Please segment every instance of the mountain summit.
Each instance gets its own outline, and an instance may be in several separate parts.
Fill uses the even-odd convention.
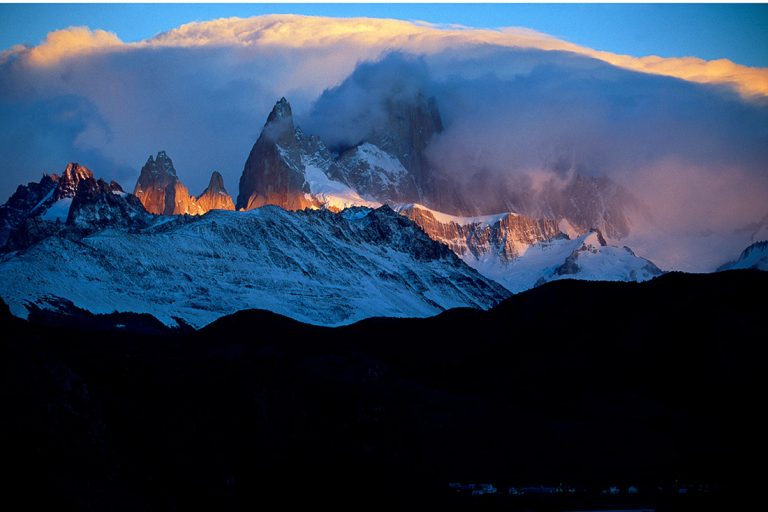
[[[319,205],[309,197],[310,189],[305,179],[299,136],[294,125],[291,107],[286,98],[281,98],[275,105],[268,117],[261,134],[249,154],[239,183],[239,192],[236,205],[238,210],[243,209],[249,210],[266,205],[277,205],[289,210],[297,210]]]
[[[165,151],[159,151],[154,159],[151,154],[142,168],[133,193],[142,203],[148,212],[155,214],[167,215],[180,214],[198,214],[203,213],[190,195],[188,189],[178,178],[172,161]]]
[[[26,249],[40,241],[55,235],[78,238],[107,227],[118,227],[132,229],[145,226],[149,216],[139,200],[133,195],[125,193],[118,183],[96,179],[88,168],[73,162],[68,164],[61,176],[56,174],[44,175],[40,182],[18,187],[16,192],[0,210],[0,235],[0,249],[8,251]]]
[[[223,177],[218,171],[214,171],[211,176],[209,184],[202,194],[196,198],[196,202],[200,209],[206,212],[215,209],[230,210],[234,210],[235,207],[231,197],[224,187],[224,182]]]

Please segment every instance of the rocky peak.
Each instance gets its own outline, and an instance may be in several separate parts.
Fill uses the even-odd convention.
[[[49,202],[60,178],[57,174],[44,174],[39,182],[31,182],[26,185],[19,185],[14,193],[4,205],[0,206],[0,248],[4,247],[11,236],[35,210],[42,210],[45,202]]]
[[[156,159],[150,154],[141,170],[139,182],[159,181],[168,181],[177,177],[176,171],[174,167],[171,159],[166,152],[161,150],[157,154]]]
[[[165,175],[176,176],[176,171],[174,167],[171,159],[164,150],[160,150],[154,160],[154,165],[155,166],[151,167],[152,172],[156,173],[160,175]],[[152,159],[152,156],[150,154],[148,162],[149,164]]]
[[[211,176],[210,181],[208,186],[196,200],[198,206],[204,212],[216,209],[234,210],[234,204],[231,197],[225,189],[223,177],[219,172],[214,171]]]
[[[134,195],[139,199],[149,213],[166,215],[179,214],[199,214],[199,210],[188,190],[178,178],[172,161],[165,151],[159,151],[154,159],[150,156],[142,168],[134,190]]]
[[[251,209],[266,205],[276,205],[289,210],[298,210],[318,204],[309,196],[310,190],[305,178],[305,169],[302,157],[302,150],[293,121],[290,104],[282,97],[276,104],[269,115],[261,134],[252,149],[245,164],[239,183],[239,193],[237,199],[237,209]]]
[[[92,176],[79,182],[79,184],[68,213],[66,223],[71,228],[86,233],[107,227],[143,227],[147,225],[149,217],[146,210],[136,196],[124,192],[121,186],[115,181],[107,182],[102,179],[96,179]]]
[[[141,202],[134,196],[125,192],[118,183],[96,179],[90,170],[75,163],[69,163],[62,175],[45,175],[39,183],[31,183],[18,189],[14,195],[0,210],[0,226],[5,251],[24,249],[44,239],[57,234],[77,238],[107,227],[133,227],[146,225],[149,217]]]
[[[269,115],[263,129],[262,136],[285,148],[294,146],[297,141],[296,129],[294,125],[291,106],[283,96],[275,105]]]
[[[601,231],[596,228],[592,228],[588,233],[584,240],[584,244],[588,246],[599,247],[605,247],[608,245]]]
[[[226,193],[223,177],[218,171],[213,171],[207,188],[205,192],[216,193]]]
[[[77,163],[72,162],[68,164],[58,181],[56,188],[53,195],[53,200],[56,201],[60,199],[75,196],[80,182],[89,179],[93,179],[93,172]]]
[[[292,110],[290,104],[285,97],[281,97],[279,101],[276,103],[268,117],[267,124],[269,124],[281,119],[292,119]]]

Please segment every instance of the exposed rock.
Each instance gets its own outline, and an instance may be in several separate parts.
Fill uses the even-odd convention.
[[[362,143],[342,153],[328,175],[343,182],[365,196],[382,201],[387,200],[395,202],[430,202],[434,192],[434,175],[424,151],[434,135],[443,130],[442,120],[434,98],[428,99],[419,91],[414,97],[408,98],[391,96],[383,101],[382,109],[385,113],[385,122],[377,126],[373,132],[365,136]]]
[[[39,182],[31,182],[26,185],[19,185],[15,192],[4,205],[0,206],[0,248],[4,247],[12,233],[16,231],[32,213],[36,209],[40,207],[46,199],[50,199],[59,179],[58,174],[45,174]]]
[[[400,213],[412,219],[434,240],[444,243],[470,266],[485,276],[500,283],[512,292],[520,292],[552,280],[564,278],[602,280],[643,281],[659,275],[663,272],[651,262],[634,254],[628,247],[611,246],[599,230],[593,230],[572,239],[560,231],[558,223],[550,219],[536,219],[513,213],[471,217],[459,217],[432,210],[420,205],[408,205],[399,208]]]
[[[214,171],[211,176],[209,184],[202,194],[196,198],[196,203],[202,212],[207,212],[214,209],[229,210],[234,210],[235,206],[231,197],[224,187],[224,181],[222,176],[219,172]]]
[[[417,182],[404,166],[400,160],[372,143],[365,142],[342,153],[329,169],[329,176],[348,185],[362,196],[379,201],[389,201],[393,202],[412,201],[419,197]]]
[[[519,214],[507,213],[484,217],[465,218],[446,215],[418,205],[409,205],[399,209],[400,213],[414,221],[432,238],[446,244],[455,253],[466,260],[474,259],[478,260],[490,257],[498,258],[502,261],[511,261],[518,257],[522,251],[532,244],[565,236],[559,230],[556,222],[548,219],[535,219]]]
[[[78,238],[107,227],[137,228],[147,225],[149,216],[140,201],[134,196],[123,191],[119,184],[114,182],[108,183],[100,179],[96,180],[90,170],[76,163],[69,163],[60,177],[56,175],[44,176],[40,183],[21,187],[17,191],[18,195],[3,206],[3,211],[10,210],[10,203],[22,206],[32,196],[36,196],[48,188],[46,195],[33,207],[16,209],[16,227],[10,232],[4,250],[14,250],[25,249],[46,238],[56,235]]]
[[[80,182],[75,196],[69,209],[66,224],[77,230],[83,235],[92,233],[108,227],[132,230],[143,228],[149,225],[152,218],[135,195],[126,193],[119,184],[113,181],[108,183],[101,179],[91,177]]]
[[[276,205],[288,210],[297,210],[320,205],[309,196],[310,190],[305,178],[302,156],[306,151],[300,143],[294,124],[290,105],[285,98],[281,98],[270,113],[261,134],[250,152],[240,179],[236,208],[249,210],[266,205]]]
[[[195,215],[204,213],[190,195],[188,190],[178,178],[172,161],[165,151],[159,151],[155,159],[150,155],[142,169],[134,190],[134,194],[142,203],[148,212],[160,215],[189,214]]]

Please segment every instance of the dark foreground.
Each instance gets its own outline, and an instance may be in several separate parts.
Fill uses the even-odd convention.
[[[766,324],[768,272],[738,271],[709,275],[669,274],[646,284],[556,282],[511,298],[490,312],[455,310],[430,319],[374,319],[338,329],[312,327],[262,311],[241,312],[198,331],[170,331],[150,317],[134,315],[82,316],[74,321],[37,312],[28,323],[9,316],[3,307],[0,349],[0,448],[4,465],[1,501],[23,499],[27,509],[54,504],[57,510],[164,510],[253,508],[262,504],[347,504],[363,510],[389,504],[441,508],[525,510],[731,510],[765,488],[763,472],[753,466],[765,461]],[[484,482],[494,485],[496,494],[472,496]]]

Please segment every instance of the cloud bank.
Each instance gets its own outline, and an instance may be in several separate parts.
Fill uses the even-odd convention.
[[[287,96],[300,125],[336,144],[354,143],[376,120],[376,102],[395,88],[421,91],[437,99],[446,128],[428,150],[442,172],[471,180],[478,177],[515,184],[547,177],[564,165],[588,174],[608,176],[627,187],[650,206],[672,240],[702,232],[728,234],[768,213],[768,69],[745,67],[726,60],[710,61],[694,58],[631,57],[593,50],[526,29],[485,30],[380,19],[345,19],[276,15],[245,19],[233,18],[187,24],[143,42],[123,43],[115,34],[80,27],[53,32],[37,47],[16,47],[0,54],[0,145],[5,163],[0,179],[0,201],[8,197],[19,183],[38,179],[41,172],[58,172],[69,160],[77,160],[130,189],[146,156],[163,148],[170,153],[182,179],[194,194],[203,190],[212,170],[220,170],[233,193],[244,162],[276,98]],[[744,239],[731,242],[710,238],[711,261],[732,257]],[[665,251],[668,264],[684,269],[694,246]],[[637,240],[653,255],[659,238]]]

